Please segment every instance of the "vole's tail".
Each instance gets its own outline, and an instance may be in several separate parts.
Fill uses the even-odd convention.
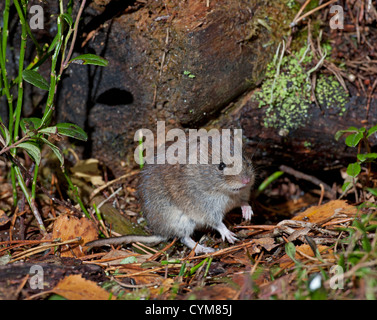
[[[116,237],[96,240],[86,243],[85,246],[92,247],[99,247],[105,245],[113,245],[128,244],[134,242],[138,242],[150,244],[157,244],[167,239],[163,237],[156,235],[147,236],[135,235],[126,235],[124,236]]]

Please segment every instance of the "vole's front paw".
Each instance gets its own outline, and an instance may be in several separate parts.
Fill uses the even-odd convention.
[[[242,215],[245,220],[251,220],[251,218],[253,215],[254,214],[252,209],[251,206],[247,205],[242,205],[244,206],[241,206],[242,211]]]

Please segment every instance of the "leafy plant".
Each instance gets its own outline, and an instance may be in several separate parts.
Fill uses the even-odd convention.
[[[196,76],[189,71],[185,70],[183,73],[184,75],[192,79],[194,79]]]
[[[349,134],[345,139],[345,144],[350,147],[358,147],[357,161],[348,165],[346,173],[352,178],[352,181],[347,181],[343,184],[342,189],[343,192],[346,192],[351,186],[355,184],[359,175],[361,171],[361,164],[367,163],[369,167],[368,173],[370,171],[370,167],[371,163],[377,159],[377,153],[372,153],[370,147],[369,140],[368,142],[369,137],[377,132],[377,125],[367,130],[363,126],[362,128],[350,127],[348,129],[337,131],[334,138],[338,141],[344,134]],[[361,153],[361,144],[364,144],[364,146],[368,153]]]
[[[53,152],[59,160],[64,171],[64,158],[61,150],[53,142],[64,136],[86,141],[88,135],[78,126],[71,123],[59,123],[55,125],[51,125],[52,118],[55,107],[55,101],[57,88],[64,70],[68,68],[71,63],[90,64],[104,67],[108,64],[107,60],[93,54],[84,54],[71,58],[77,35],[79,21],[85,5],[86,0],[82,0],[75,21],[72,15],[74,1],[69,1],[65,9],[62,0],[58,0],[59,12],[56,18],[57,33],[50,44],[39,45],[27,22],[27,16],[28,0],[13,0],[21,26],[21,36],[19,54],[19,65],[17,78],[12,79],[8,76],[6,67],[7,61],[8,31],[11,0],[5,0],[2,20],[3,24],[0,34],[0,94],[5,95],[7,99],[9,119],[7,127],[0,117],[0,155],[6,156],[11,163],[11,173],[14,204],[17,203],[16,181],[19,184],[34,214],[42,234],[46,232],[35,204],[35,194],[38,171],[42,156],[41,151],[42,146],[47,145]],[[42,118],[21,118],[23,106],[23,92],[24,82],[27,82],[38,88],[48,92],[46,104]],[[27,186],[29,178],[27,170],[23,167],[18,159],[17,150],[23,148],[33,161],[32,190],[30,194]],[[35,57],[31,63],[25,67],[25,55],[28,38],[32,41],[36,49]],[[47,61],[51,62],[50,79],[45,79],[38,71],[40,66]],[[13,85],[17,85],[17,95],[16,104],[14,107],[11,91]],[[19,128],[23,134],[21,138]],[[68,175],[64,175],[69,179]]]

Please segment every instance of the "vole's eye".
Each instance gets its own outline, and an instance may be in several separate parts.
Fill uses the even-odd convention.
[[[219,168],[218,166],[219,170],[223,171],[222,170],[226,167],[226,164],[222,162],[219,164]]]

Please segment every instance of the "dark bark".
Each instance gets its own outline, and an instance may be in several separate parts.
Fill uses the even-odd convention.
[[[283,33],[282,21],[294,13],[279,2],[269,3],[254,1],[235,2],[226,0],[211,2],[208,8],[205,1],[192,0],[187,2],[173,1],[144,4],[133,10],[127,9],[121,16],[101,22],[101,15],[96,15],[94,6],[86,11],[83,37],[79,40],[84,43],[86,35],[98,28],[94,35],[87,43],[84,50],[103,56],[109,60],[109,66],[105,68],[77,65],[72,65],[68,76],[64,79],[57,110],[59,121],[71,121],[83,126],[90,135],[90,141],[86,146],[87,154],[101,159],[117,174],[121,173],[120,160],[133,162],[134,132],[141,128],[156,129],[156,120],[165,120],[168,127],[199,127],[217,116],[221,109],[248,89],[256,86],[262,78],[265,65],[269,62]]]

